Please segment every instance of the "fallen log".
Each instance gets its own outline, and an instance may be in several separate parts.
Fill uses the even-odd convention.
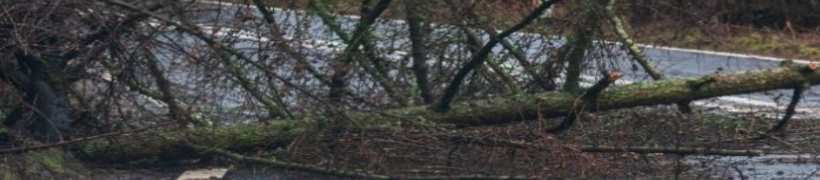
[[[699,100],[717,97],[781,89],[790,89],[805,84],[815,85],[820,84],[820,73],[811,65],[798,65],[787,63],[783,67],[765,70],[742,72],[731,74],[716,74],[693,78],[643,82],[620,86],[610,87],[600,94],[597,100],[597,107],[591,108],[601,111],[642,106],[673,104],[679,102]],[[546,92],[538,94],[465,101],[454,103],[450,111],[443,113],[432,111],[426,106],[413,107],[390,110],[385,113],[397,116],[415,119],[422,119],[441,124],[451,124],[461,127],[492,125],[535,119],[539,117],[548,118],[564,116],[571,110],[575,101],[580,95],[563,92]],[[383,121],[380,117],[369,114],[359,114],[353,118],[365,120],[372,123]]]
[[[205,156],[190,148],[189,144],[200,145],[218,149],[241,152],[247,152],[255,150],[268,150],[286,146],[298,136],[306,132],[306,129],[313,126],[313,122],[301,123],[292,121],[286,122],[275,121],[264,125],[252,125],[248,124],[234,125],[227,127],[209,127],[189,129],[169,128],[162,130],[158,130],[153,134],[137,134],[120,136],[107,139],[91,141],[70,147],[77,157],[81,159],[93,161],[116,163],[128,162],[134,164],[146,164],[150,165],[172,163],[176,161],[193,159]]]
[[[792,88],[804,84],[815,85],[820,84],[820,73],[812,66],[788,64],[783,67],[767,70],[743,72],[732,74],[718,74],[692,78],[644,82],[608,88],[598,96],[596,107],[590,108],[600,111],[652,105],[671,104],[683,101],[690,101],[723,96]],[[160,157],[178,158],[192,155],[191,150],[179,145],[189,143],[229,150],[246,150],[261,147],[271,147],[284,146],[315,124],[313,118],[297,121],[276,121],[268,125],[240,125],[228,127],[191,129],[184,131],[168,132],[160,135],[137,137],[126,137],[121,143],[99,142],[86,143],[81,149],[84,157],[99,158],[119,161],[149,157],[155,158]],[[459,127],[494,125],[519,121],[564,116],[572,109],[573,104],[581,95],[559,92],[544,92],[546,93],[465,101],[454,103],[451,110],[445,113],[434,112],[429,106],[418,106],[389,110],[382,113],[373,113],[353,112],[347,113],[351,128],[388,127],[403,123],[429,122],[434,125],[449,124]]]

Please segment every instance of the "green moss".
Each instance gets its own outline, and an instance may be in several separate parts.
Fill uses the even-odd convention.
[[[44,151],[40,152],[34,152],[29,154],[28,157],[30,160],[41,165],[48,170],[57,174],[65,174],[67,171],[65,167],[65,158],[63,157],[63,153],[61,153],[50,151]]]
[[[808,57],[820,57],[820,47],[815,47],[808,45],[801,45],[798,47],[798,51],[799,51],[801,55]]]
[[[292,121],[274,121],[267,125],[238,125],[171,130],[159,133],[141,134],[120,137],[116,141],[98,140],[84,143],[76,147],[76,155],[83,160],[103,163],[122,164],[129,161],[129,166],[149,165],[154,167],[158,165],[163,166],[177,165],[201,157],[196,151],[184,145],[188,143],[204,145],[215,148],[225,149],[238,152],[244,152],[260,150],[260,148],[272,148],[286,145],[291,140],[304,131],[307,125]]]

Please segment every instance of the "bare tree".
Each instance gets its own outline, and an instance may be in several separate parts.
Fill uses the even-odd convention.
[[[617,9],[629,7],[613,0],[541,1],[535,6],[522,1],[521,12],[505,12],[521,16],[489,16],[481,9],[494,4],[489,1],[416,1],[366,0],[359,2],[310,0],[288,9],[274,7],[286,2],[255,0],[237,4],[211,1],[35,0],[9,0],[0,3],[0,116],[15,138],[39,140],[38,146],[0,150],[0,154],[45,149],[99,140],[102,151],[83,152],[93,156],[143,158],[183,154],[192,156],[217,155],[240,161],[342,176],[373,178],[418,178],[368,174],[306,164],[251,157],[230,151],[248,151],[254,147],[286,146],[317,134],[327,140],[347,131],[421,129],[452,129],[503,124],[552,118],[563,118],[562,123],[548,132],[567,132],[583,114],[634,107],[676,104],[687,110],[691,101],[730,95],[784,89],[795,89],[785,117],[771,131],[777,131],[787,125],[806,88],[820,83],[816,65],[784,64],[778,68],[759,71],[708,75],[686,79],[666,79],[628,33],[629,25]],[[654,81],[623,85],[615,83],[621,76],[618,64],[631,62],[616,57],[622,53],[605,41],[613,39],[622,43],[626,53]],[[631,152],[654,152],[750,154],[731,150],[713,151],[696,148],[677,149],[640,147],[622,149]],[[163,131],[157,136],[120,142],[114,137],[148,130]],[[543,17],[560,2],[561,9],[571,11],[557,17]],[[214,139],[230,139],[236,137],[252,139],[247,141],[207,144]],[[493,141],[494,146],[528,147],[532,144]],[[586,147],[586,152],[613,151],[618,148]],[[139,151],[140,143],[151,144],[156,150]],[[444,135],[431,135],[437,138],[464,140]],[[488,176],[473,175],[462,178],[483,178]],[[486,142],[491,140],[479,138],[469,141]],[[112,155],[123,149],[132,151]],[[324,122],[335,122],[330,128]]]

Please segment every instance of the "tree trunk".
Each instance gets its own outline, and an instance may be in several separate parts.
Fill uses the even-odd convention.
[[[16,81],[15,85],[17,89],[24,93],[24,104],[20,105],[11,115],[6,118],[4,123],[12,126],[16,129],[20,129],[30,133],[39,140],[46,142],[57,142],[62,140],[64,133],[68,133],[70,129],[71,117],[70,119],[71,110],[67,94],[59,84],[60,80],[54,79],[52,75],[46,60],[40,59],[32,55],[24,54],[20,52],[16,54],[17,62],[22,68],[18,69],[16,73],[12,73],[18,77],[13,77]]]
[[[810,66],[789,65],[780,68],[723,75],[711,75],[694,78],[657,81],[610,87],[598,96],[597,107],[590,107],[590,111],[599,111],[652,105],[671,104],[682,101],[689,101],[731,95],[791,88],[805,84],[815,85],[820,84],[820,73]],[[571,109],[579,95],[563,92],[545,92],[545,93],[458,102],[453,104],[452,109],[444,114],[431,110],[429,106],[418,106],[389,110],[378,114],[357,112],[349,112],[350,126],[355,128],[386,127],[409,121],[421,123],[450,124],[460,127],[491,125],[534,119],[538,117],[550,118],[566,115]],[[175,131],[163,136],[145,136],[153,140],[146,140],[135,137],[125,137],[131,144],[109,144],[100,142],[88,144],[84,148],[86,156],[122,161],[136,158],[155,157],[180,158],[179,154],[191,155],[180,145],[184,142],[208,144],[216,148],[235,150],[247,150],[259,147],[284,146],[314,124],[314,120],[309,119],[300,121],[276,121],[272,124],[264,126],[239,125],[231,127],[212,129],[208,128],[185,131]]]
[[[411,54],[413,59],[412,66],[416,79],[416,85],[420,94],[422,101],[423,104],[430,104],[434,102],[430,82],[428,75],[429,73],[427,65],[427,52],[426,41],[431,31],[428,25],[423,22],[421,16],[418,14],[420,9],[418,7],[421,3],[412,0],[410,1],[404,1],[405,10],[410,42],[411,42]]]
[[[580,23],[574,27],[573,33],[569,38],[566,44],[561,47],[558,53],[558,63],[568,63],[566,70],[566,78],[562,90],[570,92],[576,92],[580,90],[580,77],[583,71],[588,68],[584,67],[589,63],[585,62],[588,50],[593,46],[593,41],[600,26],[598,19],[601,17],[596,13],[602,9],[598,1],[593,0],[577,1],[583,6],[581,19],[579,19]]]

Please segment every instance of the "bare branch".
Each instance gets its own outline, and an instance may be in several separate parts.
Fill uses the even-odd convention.
[[[530,24],[548,9],[558,0],[550,0],[545,2],[544,2],[528,15],[521,21],[510,28],[502,32],[497,36],[489,41],[476,53],[472,57],[464,66],[462,66],[448,85],[443,95],[435,108],[437,112],[447,112],[450,108],[450,104],[458,93],[461,85],[471,71],[484,63],[495,45],[508,36],[522,29],[526,26]]]
[[[313,0],[309,2],[311,9],[317,13],[326,26],[345,42],[347,46],[340,57],[339,64],[334,65],[335,72],[331,79],[331,91],[330,96],[333,101],[337,101],[342,94],[346,85],[346,76],[352,68],[352,64],[356,62],[355,56],[359,54],[359,47],[363,46],[364,55],[370,60],[375,69],[365,64],[360,65],[366,69],[368,73],[372,75],[377,82],[379,82],[389,96],[401,104],[406,104],[405,99],[395,90],[395,86],[386,75],[385,68],[380,64],[386,61],[375,53],[376,48],[370,41],[370,34],[369,29],[375,22],[375,21],[388,6],[391,0],[380,0],[371,11],[366,7],[368,4],[363,4],[362,13],[362,18],[354,31],[352,36],[344,32],[338,25],[334,16],[327,12],[323,2],[319,0]]]
[[[258,64],[235,49],[226,46],[203,33],[198,27],[185,24],[175,21],[163,16],[118,0],[100,0],[106,3],[123,8],[130,11],[141,13],[174,26],[183,31],[192,35],[193,35],[203,41],[217,51],[217,53],[220,57],[219,59],[223,62],[228,70],[233,76],[242,88],[249,92],[253,97],[264,105],[272,115],[274,117],[279,115],[286,106],[277,106],[277,102],[282,102],[280,101],[272,100],[261,92],[257,86],[251,80],[246,77],[240,67],[231,60],[233,55],[234,56],[259,68],[264,70],[266,68]]]

